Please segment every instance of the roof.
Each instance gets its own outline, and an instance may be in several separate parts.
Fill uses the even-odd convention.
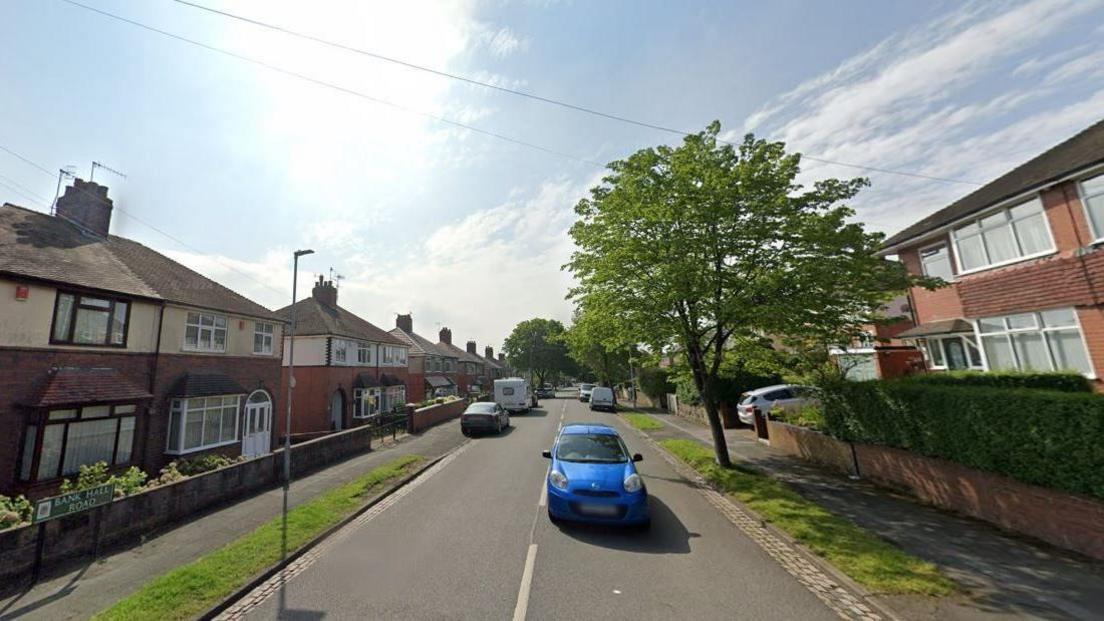
[[[148,247],[128,239],[116,236],[97,237],[64,219],[10,204],[4,204],[0,209],[0,272],[132,296],[142,297],[263,318],[278,319],[271,311]]]
[[[353,383],[353,388],[372,388],[381,386],[379,380],[369,373],[362,372],[358,373]]]
[[[62,367],[50,370],[45,382],[31,402],[26,404],[33,407],[47,407],[93,403],[135,401],[152,398],[152,394],[122,376],[115,368],[88,368]]]
[[[426,375],[425,380],[432,388],[441,388],[454,385],[454,382],[450,379],[444,376],[436,375]]]
[[[949,319],[920,324],[914,327],[899,333],[896,338],[914,338],[928,336],[950,334],[966,332],[973,333],[974,331],[972,324],[964,319]]]
[[[380,381],[383,386],[394,386],[403,385],[404,381],[396,376],[391,374],[383,373],[380,377]]]
[[[327,306],[311,296],[276,311],[277,315],[290,321],[293,307],[296,313],[296,323],[295,332],[296,336],[317,335],[330,335],[397,345],[409,346],[408,343],[339,306]]]
[[[484,361],[482,358],[456,346],[442,341],[437,343],[435,347],[444,352],[446,356],[453,356],[463,361],[478,363],[482,364]]]
[[[204,397],[208,396],[244,394],[248,391],[238,383],[226,375],[215,373],[196,373],[188,372],[179,377],[174,383],[167,395],[174,397]]]
[[[617,431],[608,425],[600,424],[569,424],[564,426],[561,433],[566,434],[580,434],[603,435],[618,435]]]
[[[391,334],[410,345],[412,355],[424,354],[447,357],[457,357],[450,352],[443,351],[430,341],[415,333],[408,333],[397,327],[389,331]]]
[[[1004,200],[1047,185],[1071,173],[1104,162],[1104,120],[1102,120],[942,209],[897,233],[884,242],[884,247],[888,248],[924,234]]]

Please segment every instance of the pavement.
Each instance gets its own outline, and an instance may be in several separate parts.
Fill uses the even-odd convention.
[[[402,496],[379,511],[370,512],[334,535],[332,543],[290,572],[287,578],[257,589],[229,611],[224,618],[275,619],[641,619],[839,619],[836,613],[755,540],[745,534],[708,499],[701,489],[682,478],[648,442],[628,429],[617,415],[590,412],[583,403],[567,398],[543,400],[541,409],[512,418],[513,427],[500,436],[477,437],[403,490]],[[649,488],[653,525],[647,532],[553,524],[548,520],[544,488],[548,463],[539,453],[550,446],[562,422],[605,421],[620,427],[630,451],[644,454],[638,466]]]
[[[969,597],[936,599],[924,597],[890,596],[878,597],[903,618],[935,621],[1009,619],[1104,619],[1104,563],[1003,531],[990,524],[919,503],[914,498],[888,491],[866,482],[832,474],[757,441],[752,430],[734,429],[725,431],[731,456],[787,482],[803,495],[892,542],[907,551],[936,564],[970,591]],[[690,438],[712,447],[709,429],[701,423],[660,411],[648,411],[656,419],[665,423],[666,429],[650,434],[658,439],[679,437]]]
[[[132,593],[150,579],[196,559],[233,541],[281,514],[283,489],[277,488],[244,499],[232,505],[198,515],[190,522],[152,535],[133,547],[115,551],[98,559],[68,566],[47,576],[29,590],[0,598],[0,620],[14,619],[43,620],[86,619]],[[403,455],[418,454],[433,460],[462,445],[465,440],[454,426],[446,424],[432,428],[418,435],[401,436],[397,443],[377,447],[372,451],[338,463],[292,482],[288,504],[294,507]]]

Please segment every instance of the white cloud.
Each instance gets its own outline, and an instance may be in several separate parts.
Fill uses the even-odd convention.
[[[528,46],[528,41],[520,38],[508,27],[501,27],[496,30],[492,28],[487,28],[482,34],[481,38],[485,45],[495,56],[502,57],[508,56],[517,51],[524,51]]]
[[[826,159],[949,178],[985,182],[1099,119],[1104,93],[1104,53],[1088,53],[1084,45],[1064,49],[1063,30],[1101,4],[1068,0],[1035,0],[1021,4],[970,4],[905,33],[893,35],[864,52],[772,99],[746,120],[745,128],[787,143],[790,148]],[[971,191],[972,186],[937,182],[806,161],[804,181],[825,176],[870,176],[874,186],[855,201],[861,220],[892,233]],[[1088,95],[1067,96],[1071,84],[1088,91]]]

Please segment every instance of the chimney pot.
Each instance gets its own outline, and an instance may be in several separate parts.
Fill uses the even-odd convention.
[[[468,353],[474,354],[478,355],[476,353],[477,346],[475,340],[469,340],[466,344],[466,349]]]
[[[412,316],[411,312],[406,314],[399,314],[396,318],[396,327],[408,334],[413,334],[412,323]]]
[[[498,361],[502,363],[505,363],[506,359],[504,353],[500,352],[499,354],[498,352]]]
[[[446,327],[442,327],[439,332],[439,338],[441,342],[451,345],[452,343],[451,336],[452,334],[450,329]]]
[[[77,177],[72,186],[66,187],[64,195],[58,198],[56,207],[58,216],[70,221],[87,231],[100,237],[106,237],[109,232],[113,203],[107,196],[108,187],[92,182],[85,182]]]
[[[488,359],[493,361],[495,359],[494,354],[494,349],[490,346],[485,346],[485,355],[484,357]]]
[[[321,275],[312,291],[312,296],[321,303],[332,308],[337,306],[337,290],[332,281],[326,281]]]

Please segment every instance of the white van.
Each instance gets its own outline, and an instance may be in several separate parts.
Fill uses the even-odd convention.
[[[596,386],[591,390],[590,401],[590,411],[603,410],[611,412],[616,412],[613,389],[609,387]]]
[[[504,409],[511,413],[528,411],[531,406],[530,388],[527,381],[522,378],[505,378],[494,380],[494,401]]]

